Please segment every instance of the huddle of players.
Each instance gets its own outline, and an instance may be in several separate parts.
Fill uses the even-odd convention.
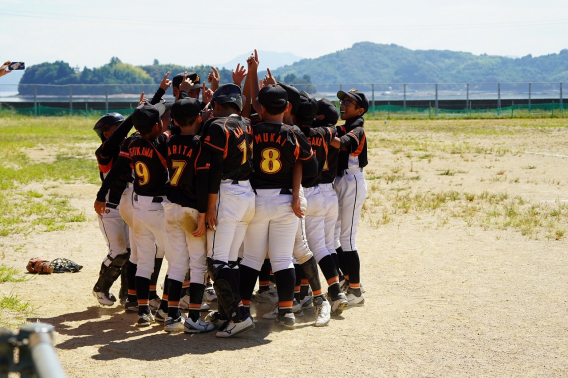
[[[199,76],[177,74],[172,83],[176,102],[171,105],[171,122],[161,120],[167,112],[161,98],[172,82],[165,76],[157,93],[149,102],[142,100],[132,115],[125,120],[115,113],[104,116],[95,127],[103,143],[96,153],[103,181],[94,206],[110,250],[93,291],[100,304],[111,305],[117,300],[108,290],[123,271],[127,310],[138,309],[138,326],[146,326],[157,320],[163,321],[165,331],[195,333],[212,331],[219,322],[217,337],[231,337],[255,327],[249,309],[255,285],[268,255],[276,284],[278,302],[272,312],[264,316],[287,328],[295,328],[295,315],[311,298],[299,296],[301,277],[305,277],[311,286],[317,326],[329,324],[331,314],[340,314],[347,305],[363,305],[364,299],[360,285],[360,264],[354,238],[367,189],[362,170],[367,163],[367,150],[362,116],[369,108],[364,94],[355,90],[339,92],[341,115],[346,125],[335,128],[338,116],[335,106],[325,99],[317,101],[306,93],[281,83],[276,84],[270,74],[257,86],[258,57],[256,52],[247,60],[248,74],[237,68],[235,84],[216,85],[213,73],[212,91],[203,88],[203,103],[199,103]],[[163,296],[155,316],[149,310],[163,256],[169,263]],[[212,279],[219,309],[201,320],[200,311],[207,275]],[[189,316],[180,313],[180,301],[189,269]],[[323,294],[319,277],[318,264],[328,283],[327,299]],[[340,286],[339,269],[343,272],[345,294]],[[239,85],[246,75],[243,94]],[[137,132],[126,138],[133,125]]]

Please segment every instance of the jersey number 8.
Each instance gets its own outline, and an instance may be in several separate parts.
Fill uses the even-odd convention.
[[[261,170],[265,173],[272,174],[276,173],[280,170],[282,166],[282,162],[279,160],[280,156],[280,151],[275,148],[266,148],[261,152],[262,159],[260,163]]]
[[[138,182],[140,186],[146,185],[150,180],[150,174],[148,168],[145,163],[141,162],[142,161],[137,161],[135,164],[135,172],[139,180]]]

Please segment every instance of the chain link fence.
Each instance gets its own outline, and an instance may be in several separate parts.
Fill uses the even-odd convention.
[[[317,98],[325,97],[337,103],[336,93],[340,90],[347,91],[354,88],[365,93],[369,99],[371,105],[368,113],[370,116],[390,118],[394,117],[483,116],[493,117],[520,116],[565,116],[565,95],[566,83],[436,83],[432,84],[402,83],[371,84],[367,83],[336,83],[332,84],[302,84],[294,85],[300,90],[306,90]],[[38,116],[84,115],[100,115],[110,111],[115,111],[127,114],[131,112],[137,104],[141,93],[145,92],[145,97],[151,98],[158,88],[158,84],[112,84],[90,85],[56,85],[28,84],[16,85],[0,84],[0,109],[19,114]],[[174,101],[170,91],[164,98],[168,101]]]

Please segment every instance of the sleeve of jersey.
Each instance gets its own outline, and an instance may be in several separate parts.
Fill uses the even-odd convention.
[[[357,127],[344,135],[340,138],[341,147],[346,147],[350,145],[355,144],[357,147],[364,138],[364,129],[361,127]]]
[[[209,126],[204,137],[204,146],[212,152],[219,154],[225,154],[226,137],[222,125],[216,122],[212,122]]]
[[[116,180],[120,178],[123,171],[130,168],[129,167],[131,160],[129,156],[127,157],[123,156],[122,150],[115,164],[113,164],[112,168],[107,175],[104,180],[99,191],[98,192],[96,197],[97,201],[104,202],[106,201],[106,195]]]
[[[113,134],[103,143],[98,151],[99,155],[97,155],[97,159],[100,155],[100,157],[105,158],[112,157],[120,147],[126,137],[132,128],[133,124],[130,115],[118,126]]]
[[[158,88],[158,89],[151,100],[150,99],[150,104],[154,105],[160,102],[165,92],[162,88]]]
[[[307,160],[309,159],[314,155],[311,146],[306,137],[302,132],[295,132],[298,143],[297,149],[298,153],[297,155],[297,159],[302,160]]]
[[[195,166],[196,172],[196,176],[197,184],[196,182],[197,209],[199,213],[205,213],[207,208],[209,190],[208,190],[210,171],[210,158],[211,154],[206,150],[202,149]]]
[[[217,194],[219,190],[220,184],[222,178],[223,166],[223,157],[221,154],[211,153],[210,156],[209,183],[208,188],[208,192],[212,194]]]

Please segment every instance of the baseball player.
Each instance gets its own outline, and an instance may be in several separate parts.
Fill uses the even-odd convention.
[[[130,251],[127,225],[119,214],[118,207],[122,193],[129,179],[128,174],[121,176],[109,190],[101,195],[101,202],[106,204],[104,212],[98,214],[99,226],[108,246],[108,253],[101,266],[98,280],[93,289],[93,294],[101,305],[110,306],[116,302],[116,297],[108,290],[119,276],[126,277],[125,263],[128,259]],[[102,182],[118,157],[120,150],[120,145],[132,127],[132,123],[130,118],[126,121],[120,113],[108,113],[99,119],[93,128],[103,142],[95,152]],[[126,279],[122,279],[119,299],[126,300],[125,290],[127,290]]]
[[[364,305],[364,299],[360,285],[360,262],[356,244],[357,227],[360,219],[362,207],[366,197],[367,187],[363,172],[363,168],[368,164],[367,155],[367,146],[363,116],[369,108],[369,103],[365,94],[355,89],[346,92],[340,91],[336,94],[340,101],[340,118],[345,121],[344,125],[338,127],[338,136],[334,140],[333,145],[339,149],[338,170],[334,185],[338,195],[339,211],[339,216],[336,228],[336,244],[340,260],[342,252],[345,265],[344,274],[349,283],[346,294],[349,305]]]
[[[294,165],[298,161],[302,163],[307,174],[317,172],[317,162],[306,139],[297,127],[288,125],[283,123],[284,112],[290,108],[286,91],[282,87],[270,84],[259,91],[257,85],[251,85],[251,95],[254,106],[264,121],[253,127],[254,142],[253,146],[254,170],[251,182],[256,193],[255,215],[248,228],[245,236],[243,260],[241,264],[241,296],[245,305],[245,299],[250,305],[250,299],[267,251],[270,250],[270,259],[276,282],[279,301],[279,306],[276,323],[288,328],[295,328],[295,319],[292,309],[294,294],[295,273],[293,263],[294,237],[298,227],[298,218],[303,216],[299,199],[300,185],[299,180],[293,180]],[[248,59],[248,73],[251,84],[257,82],[258,57],[256,53]]]
[[[172,106],[172,116],[176,125],[180,127],[181,133],[170,138],[167,143],[167,163],[170,178],[167,199],[162,204],[165,213],[167,237],[171,248],[167,282],[168,312],[164,327],[166,332],[183,331],[187,333],[198,333],[211,331],[215,325],[203,321],[200,316],[200,309],[205,287],[206,262],[205,215],[208,191],[209,160],[208,151],[202,148],[201,138],[196,135],[201,125],[200,113],[201,109],[199,101],[192,98],[179,100]],[[190,269],[191,283],[189,287],[190,295],[189,313],[184,322],[180,312],[179,303],[188,265]]]
[[[211,153],[211,166],[209,178],[209,195],[206,221],[208,225],[207,244],[208,269],[217,297],[220,313],[227,316],[229,320],[216,332],[218,337],[231,337],[255,327],[250,315],[238,307],[242,305],[239,291],[238,261],[239,250],[243,242],[248,224],[253,219],[255,211],[255,196],[249,180],[252,172],[251,156],[252,152],[252,138],[249,121],[239,116],[243,107],[240,87],[234,84],[226,84],[219,87],[215,92],[212,99],[213,111],[213,118],[205,123],[203,132],[204,146]]]

